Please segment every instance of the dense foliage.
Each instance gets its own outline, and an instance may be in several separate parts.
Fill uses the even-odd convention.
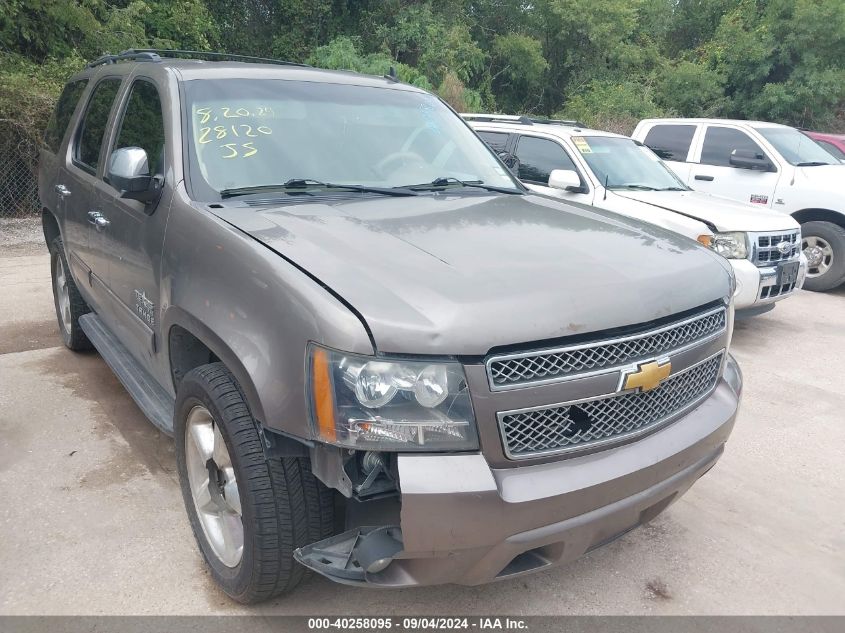
[[[394,65],[401,79],[438,92],[458,109],[522,112],[573,117],[591,124],[626,131],[639,117],[655,115],[718,116],[765,119],[820,129],[845,129],[845,2],[837,0],[491,0],[0,0],[0,117],[28,127],[41,125],[65,75],[103,52],[135,47],[172,47],[278,57],[328,67],[382,74]]]

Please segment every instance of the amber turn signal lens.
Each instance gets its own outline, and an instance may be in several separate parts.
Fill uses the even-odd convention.
[[[706,247],[710,248],[712,244],[712,235],[703,234],[697,237],[697,241]]]
[[[317,430],[321,439],[328,442],[336,441],[336,429],[334,413],[334,403],[328,355],[324,350],[315,347],[312,360],[312,381],[314,404],[314,409],[317,425]]]

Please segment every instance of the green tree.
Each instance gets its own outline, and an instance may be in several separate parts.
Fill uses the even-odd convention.
[[[99,0],[89,0],[68,2],[64,0],[4,0],[0,8],[0,48],[7,52],[20,55],[37,63],[52,58],[68,56],[77,53],[86,58],[93,53],[91,35],[99,31],[101,24],[97,14],[103,9]]]
[[[653,95],[654,89],[647,84],[631,81],[593,81],[583,90],[569,99],[564,107],[556,116],[560,118],[577,120],[589,126],[629,135],[638,121],[643,118],[665,116],[666,112],[655,103]]]
[[[341,36],[336,38],[326,45],[318,47],[306,61],[311,65],[322,68],[338,70],[350,70],[362,73],[376,75],[386,75],[392,66],[395,70],[400,80],[422,88],[430,90],[432,86],[431,82],[414,68],[392,59],[386,53],[372,53],[368,55],[362,55],[359,51],[356,41],[349,37]]]
[[[98,54],[134,47],[174,47],[276,57],[381,75],[394,65],[401,80],[436,91],[457,108],[542,113],[564,112],[594,124],[623,129],[638,117],[656,114],[751,117],[821,128],[845,128],[845,3],[841,0],[511,0],[183,0],[0,0],[0,51],[4,51],[0,100],[11,106],[56,98],[64,76]]]
[[[514,33],[498,36],[494,39],[492,45],[492,57],[493,61],[491,82],[492,90],[500,107],[507,111],[534,111],[540,107],[544,94],[546,75],[549,65],[543,55],[541,42],[531,36]]]
[[[658,74],[654,100],[664,111],[687,117],[709,117],[718,116],[727,109],[728,101],[724,94],[724,80],[719,73],[701,64],[687,61],[682,61],[672,65],[668,65]]]

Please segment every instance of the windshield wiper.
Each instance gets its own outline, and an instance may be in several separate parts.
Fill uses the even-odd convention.
[[[225,199],[237,196],[254,194],[277,191],[288,192],[295,190],[304,190],[316,188],[327,189],[338,189],[394,196],[417,196],[417,193],[406,188],[384,188],[350,184],[337,184],[302,178],[293,178],[281,184],[251,186],[225,189],[220,192],[220,196]]]
[[[485,184],[484,182],[479,180],[467,181],[463,181],[453,177],[439,177],[428,183],[423,183],[415,185],[407,185],[406,188],[415,191],[420,191],[438,189],[444,188],[451,185],[472,188],[480,188],[489,191],[511,194],[523,194],[521,190],[513,188],[508,188]]]
[[[803,167],[816,166],[820,166],[829,165],[830,163],[818,161],[812,161],[808,162],[800,162],[795,165],[798,166]]]
[[[659,189],[648,185],[636,184],[630,184],[616,185],[616,184],[609,187],[611,189],[630,189],[648,191],[658,191]]]

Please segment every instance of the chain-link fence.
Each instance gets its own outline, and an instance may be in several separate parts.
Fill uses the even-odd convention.
[[[0,218],[28,218],[38,216],[39,210],[37,184],[37,170],[38,148],[37,142],[13,122],[0,121]]]

